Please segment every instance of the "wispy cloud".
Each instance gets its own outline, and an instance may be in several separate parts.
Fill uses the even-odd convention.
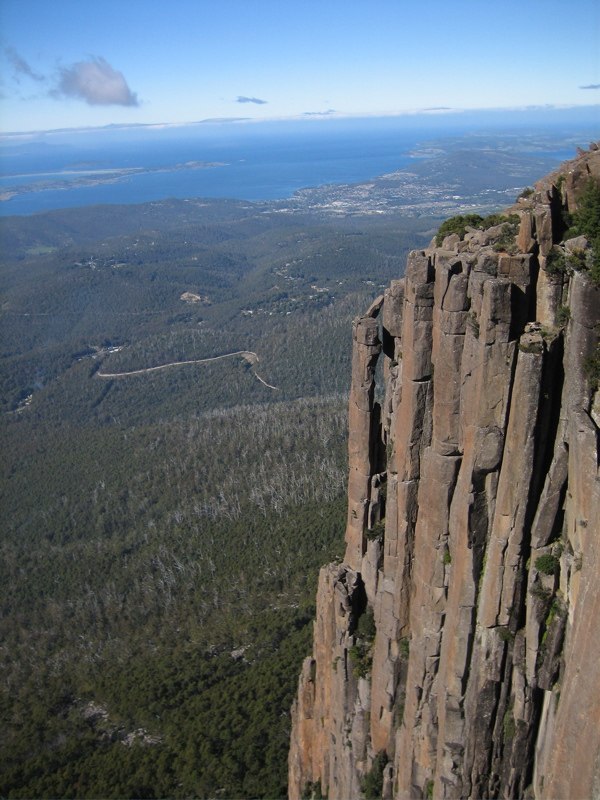
[[[591,84],[587,85],[584,85],[579,87],[580,89],[589,90],[595,90],[600,89],[600,84]]]
[[[319,111],[303,112],[303,116],[327,116],[336,113],[335,109],[329,109],[325,111]]]
[[[251,103],[259,105],[267,104],[268,102],[266,100],[254,97],[242,96],[238,96],[236,102],[241,103]]]
[[[13,76],[17,82],[20,82],[21,77],[25,76],[35,81],[40,82],[45,80],[44,76],[35,72],[24,58],[11,46],[4,46],[4,52],[13,69]]]
[[[67,96],[83,100],[90,105],[108,105],[139,106],[138,97],[129,87],[125,78],[121,72],[114,69],[103,57],[95,56],[85,61],[78,62],[68,67],[61,67],[57,86],[50,94],[55,97]]]

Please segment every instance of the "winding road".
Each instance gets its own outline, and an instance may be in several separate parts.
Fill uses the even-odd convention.
[[[241,356],[245,360],[252,365],[254,376],[265,386],[273,390],[278,390],[278,387],[271,385],[260,376],[256,371],[255,366],[259,361],[258,355],[251,351],[242,350],[211,357],[200,359],[171,362],[153,367],[144,368],[136,370],[114,373],[103,372],[99,370],[95,374],[97,378],[116,379],[145,374],[173,367],[194,364],[198,364],[212,362],[237,356]]]

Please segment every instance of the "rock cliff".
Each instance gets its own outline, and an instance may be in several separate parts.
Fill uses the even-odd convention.
[[[600,180],[600,152],[595,145],[536,186],[501,217],[450,235],[409,257],[404,279],[395,281],[353,326],[353,359],[349,414],[349,485],[345,559],[321,569],[312,655],[304,663],[294,706],[289,768],[290,797],[361,798],[600,797],[600,567],[600,391],[600,288],[589,272],[591,243],[581,236],[565,241],[569,213],[575,212],[589,177]]]

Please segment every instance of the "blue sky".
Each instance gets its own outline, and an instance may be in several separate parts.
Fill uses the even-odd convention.
[[[213,118],[245,117],[254,119],[365,114],[382,115],[434,108],[496,108],[538,105],[587,105],[600,103],[600,3],[596,0],[509,0],[493,3],[479,0],[177,0],[0,0],[0,131],[24,131],[134,123],[178,123]]]

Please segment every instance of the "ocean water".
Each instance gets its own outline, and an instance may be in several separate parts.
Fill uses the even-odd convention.
[[[220,130],[189,129],[176,131],[140,132],[137,136],[112,134],[106,137],[83,137],[5,148],[1,156],[0,193],[15,187],[29,187],[33,189],[0,203],[0,214],[28,214],[55,208],[107,203],[136,203],[173,197],[177,198],[200,197],[269,200],[289,197],[299,188],[325,184],[361,181],[401,167],[410,161],[409,151],[420,138],[413,133],[384,130],[361,131],[346,128],[333,130],[316,123],[311,127],[286,131],[275,125],[272,129],[248,125],[232,131],[222,126]],[[115,170],[140,169],[140,174],[129,174],[113,182],[84,186],[70,186],[82,178],[94,180]],[[218,164],[197,169],[181,167],[188,162]],[[64,188],[52,188],[59,180]]]
[[[0,195],[20,188],[24,191],[0,203],[0,215],[27,214],[59,208],[101,204],[139,203],[158,199],[199,197],[268,200],[290,197],[298,189],[326,184],[360,182],[410,165],[415,147],[458,137],[472,137],[487,130],[487,135],[504,135],[511,123],[515,129],[513,136],[526,134],[525,122],[498,116],[481,120],[465,114],[452,115],[343,120],[308,120],[296,122],[201,124],[179,127],[112,129],[55,133],[29,137],[8,137],[0,141]],[[540,135],[547,138],[551,129],[558,144],[565,131],[547,124]],[[120,170],[136,170],[109,183],[100,180]],[[197,170],[185,165],[192,161],[213,164]],[[78,186],[82,179],[99,183]]]

